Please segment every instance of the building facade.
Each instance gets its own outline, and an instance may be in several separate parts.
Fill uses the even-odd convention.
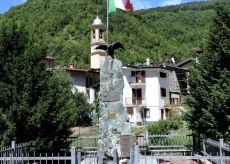
[[[125,85],[123,95],[123,103],[126,109],[130,119],[130,122],[137,125],[139,124],[141,125],[157,121],[161,119],[166,119],[169,115],[170,111],[179,107],[181,103],[179,86],[178,84],[176,75],[173,67],[163,65],[145,64],[140,65],[129,65],[123,66],[124,77]]]

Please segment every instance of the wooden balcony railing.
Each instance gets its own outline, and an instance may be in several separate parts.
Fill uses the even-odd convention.
[[[137,75],[136,76],[132,76],[130,82],[131,83],[145,83],[145,76],[141,76]]]

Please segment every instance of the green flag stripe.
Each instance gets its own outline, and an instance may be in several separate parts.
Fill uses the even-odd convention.
[[[115,5],[114,0],[109,0],[109,12],[112,13],[110,12],[115,12],[116,10],[116,9]]]

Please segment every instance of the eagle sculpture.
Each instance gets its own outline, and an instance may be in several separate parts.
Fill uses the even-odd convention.
[[[107,51],[108,55],[112,57],[113,59],[114,57],[114,50],[118,49],[119,48],[123,48],[121,49],[125,50],[123,45],[122,44],[118,42],[115,42],[111,44],[103,44],[96,47],[95,49],[101,49]]]

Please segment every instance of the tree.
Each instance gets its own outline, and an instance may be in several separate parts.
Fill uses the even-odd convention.
[[[199,134],[203,134],[207,137],[210,137],[216,139],[222,138],[230,142],[230,79],[230,71],[229,67],[230,63],[230,8],[218,4],[215,9],[216,15],[213,21],[208,42],[205,50],[203,55],[199,59],[199,63],[196,64],[194,68],[190,73],[188,82],[190,87],[190,95],[186,99],[186,103],[189,109],[185,115],[185,118],[188,122],[189,126],[195,133]]]
[[[91,121],[90,114],[91,113],[93,109],[91,105],[87,101],[87,99],[84,93],[78,92],[77,90],[75,91],[74,92],[74,99],[76,103],[76,111],[77,115],[75,125],[78,126],[85,126],[90,125],[92,120]]]
[[[61,148],[65,148],[66,144],[64,139],[70,135],[70,127],[73,127],[76,117],[76,112],[74,98],[71,89],[71,82],[59,77],[56,73],[48,72],[45,67],[42,61],[46,54],[46,48],[45,44],[41,42],[41,38],[37,38],[33,36],[32,32],[26,29],[21,22],[11,21],[3,22],[0,27],[0,124],[0,145],[4,145],[9,144],[12,139],[16,137],[18,142],[29,142],[33,145],[32,149],[47,151],[57,151]]]

